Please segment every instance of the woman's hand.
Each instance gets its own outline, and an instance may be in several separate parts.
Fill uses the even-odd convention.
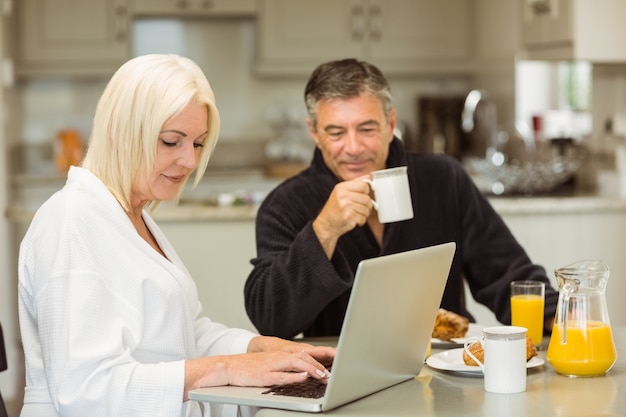
[[[200,358],[186,361],[186,374],[184,398],[186,401],[188,391],[195,388],[210,386],[230,385],[245,386],[262,386],[281,385],[302,382],[311,377],[325,382],[330,375],[326,367],[333,362],[335,354],[335,348],[293,342],[273,337],[257,336],[250,341],[247,354],[230,355]]]
[[[248,352],[251,353],[263,352],[267,353],[274,352],[278,354],[289,354],[283,358],[293,361],[288,363],[283,363],[272,371],[277,373],[276,377],[290,379],[297,378],[297,382],[307,379],[294,376],[293,373],[299,371],[306,372],[306,376],[310,376],[317,379],[324,380],[330,375],[326,367],[331,365],[334,358],[336,349],[331,347],[315,346],[310,344],[295,342],[275,337],[259,336],[251,340],[248,347]],[[278,382],[278,384],[286,384],[292,382]],[[290,370],[290,366],[296,367]],[[268,385],[276,384],[275,382]]]

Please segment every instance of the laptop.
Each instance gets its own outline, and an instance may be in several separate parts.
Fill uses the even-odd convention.
[[[318,399],[267,394],[268,388],[226,386],[195,389],[189,392],[189,398],[197,401],[317,413],[330,410],[413,378],[421,371],[456,247],[455,243],[451,242],[438,245],[361,261],[358,266],[344,321],[338,341],[336,355],[324,396]]]

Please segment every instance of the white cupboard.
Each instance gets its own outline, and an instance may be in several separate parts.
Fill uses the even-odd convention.
[[[327,60],[354,57],[371,61],[388,74],[416,73],[434,71],[464,71],[470,65],[472,56],[472,18],[473,2],[469,0],[357,0],[350,1],[320,0],[313,2],[306,0],[260,0],[258,14],[256,70],[261,74],[279,75],[284,74],[308,75],[315,66]]]
[[[20,0],[16,5],[18,49],[16,47],[16,67],[18,76],[33,75],[87,75],[110,76],[130,55],[130,25],[129,0]]]
[[[533,197],[529,198],[494,198],[492,203],[528,254],[533,262],[543,266],[554,287],[557,288],[553,270],[582,259],[603,259],[611,269],[607,293],[607,302],[612,325],[626,325],[626,308],[622,300],[626,290],[626,259],[623,252],[626,247],[626,234],[619,232],[626,229],[626,201],[596,197],[548,198]],[[159,219],[157,210],[155,217],[191,273],[197,284],[200,298],[209,317],[232,326],[254,329],[246,314],[244,306],[243,289],[247,277],[252,268],[250,261],[256,254],[255,239],[255,226],[253,216],[223,220],[216,219],[176,220],[164,216]],[[468,307],[480,324],[497,324],[493,313],[483,306],[475,302],[468,293]]]
[[[256,0],[133,0],[133,15],[141,17],[236,17],[253,16],[256,10]]]
[[[620,40],[626,38],[626,26],[623,21],[626,14],[626,3],[622,0],[604,0],[600,2],[584,0],[520,0],[522,5],[521,22],[523,50],[519,58],[534,60],[588,60],[596,62],[626,62],[626,44]]]
[[[255,236],[255,226],[253,218],[240,220],[174,221],[156,220],[174,247],[195,281],[198,291],[199,298],[203,305],[205,315],[215,321],[231,326],[256,331],[248,318],[244,305],[243,288],[248,275],[253,268],[249,261],[256,255]]]
[[[500,213],[514,235],[526,251],[533,262],[543,266],[554,287],[558,288],[554,274],[554,270],[583,259],[599,259],[605,261],[612,271],[607,286],[607,304],[612,325],[626,325],[626,308],[623,301],[623,296],[626,292],[626,259],[623,252],[626,247],[626,234],[621,231],[626,230],[626,203],[618,200],[602,202],[602,200],[533,198],[529,199],[493,200],[494,206]],[[475,314],[478,322],[488,324],[497,324],[492,313],[483,306],[468,298],[470,311]],[[524,207],[535,207],[531,210],[524,210]]]

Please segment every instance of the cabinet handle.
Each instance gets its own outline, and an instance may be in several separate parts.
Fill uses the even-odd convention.
[[[201,7],[207,10],[212,9],[214,6],[214,1],[210,0],[203,0],[201,3]]]
[[[127,13],[127,5],[125,4],[119,3],[121,4],[117,4],[115,11],[118,16],[125,16]]]
[[[125,41],[127,37],[127,28],[128,20],[127,16],[128,10],[127,5],[124,1],[119,1],[115,7],[115,15],[116,13],[115,22],[116,28],[115,32],[115,36],[117,40],[121,41]]]
[[[549,0],[527,0],[528,4],[535,15],[542,15],[549,14],[551,11],[551,1]]]
[[[186,0],[178,0],[177,3],[176,2],[178,8],[185,9],[189,6],[189,2]]]
[[[370,36],[372,40],[379,40],[382,38],[383,24],[383,19],[381,5],[375,4],[370,7]]]
[[[353,39],[358,40],[362,40],[364,36],[365,30],[365,14],[364,9],[362,5],[353,5],[352,9],[351,30]]]

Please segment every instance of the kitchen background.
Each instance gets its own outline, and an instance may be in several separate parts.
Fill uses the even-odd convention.
[[[152,52],[173,52],[192,57],[204,69],[214,89],[222,119],[221,139],[200,189],[186,194],[187,204],[177,210],[166,206],[156,216],[195,276],[209,316],[228,324],[251,327],[241,307],[232,312],[232,304],[242,303],[241,287],[254,252],[254,203],[281,180],[308,162],[312,145],[305,128],[305,110],[301,94],[308,75],[317,64],[332,58],[355,56],[372,61],[385,71],[391,84],[401,130],[407,145],[419,150],[448,152],[457,156],[478,142],[481,155],[487,143],[479,127],[472,133],[460,131],[460,107],[470,90],[481,90],[484,96],[476,111],[477,124],[489,107],[497,110],[498,127],[517,140],[529,132],[533,140],[565,139],[589,152],[584,166],[556,192],[539,195],[489,197],[533,258],[549,271],[584,256],[605,258],[614,271],[609,288],[624,288],[626,268],[619,252],[625,243],[617,231],[626,225],[626,207],[620,196],[620,160],[626,128],[626,43],[622,17],[626,15],[626,5],[620,0],[550,0],[81,0],[0,0],[2,15],[0,22],[1,92],[0,167],[6,172],[0,184],[0,204],[7,215],[0,222],[0,318],[8,348],[9,370],[0,373],[0,389],[12,415],[17,415],[22,395],[23,369],[16,315],[16,249],[34,209],[63,183],[63,173],[55,163],[64,135],[74,131],[85,145],[97,100],[113,71],[129,57]],[[625,314],[609,296],[612,320],[623,323]],[[214,199],[226,206],[243,201],[240,207],[211,207]],[[491,317],[476,305],[477,316],[487,322]],[[450,126],[448,111],[426,111],[433,108],[450,110],[455,115]],[[495,190],[489,183],[486,192]]]

